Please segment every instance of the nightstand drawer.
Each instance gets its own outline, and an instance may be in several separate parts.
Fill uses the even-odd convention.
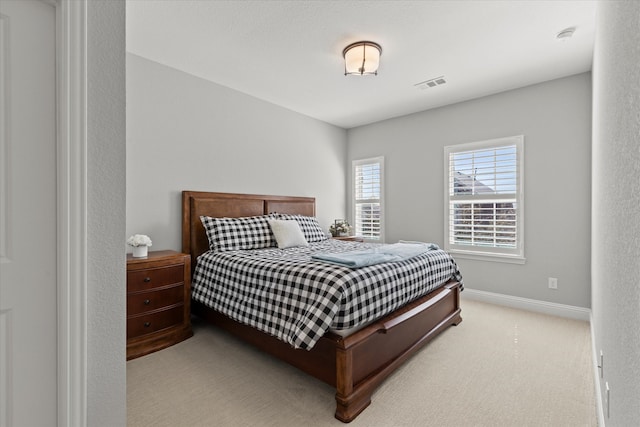
[[[190,286],[191,264],[190,255],[170,250],[148,251],[148,256],[138,258],[127,254],[127,361],[165,348],[187,339],[193,335],[190,320]]]
[[[151,268],[137,271],[135,270],[127,272],[127,282],[128,292],[150,289],[167,285],[184,282],[184,265],[176,265],[159,268]]]
[[[175,307],[151,314],[131,317],[127,318],[127,338],[131,338],[155,332],[173,326],[179,326],[183,323],[184,308],[182,304]]]
[[[184,298],[184,288],[182,284],[165,289],[128,295],[127,302],[127,315],[130,316],[152,311],[164,307],[182,303]]]

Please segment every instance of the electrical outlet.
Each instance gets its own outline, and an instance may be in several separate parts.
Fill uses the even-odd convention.
[[[608,383],[609,382],[605,382],[605,407],[606,417],[609,418],[610,416],[610,389]]]
[[[557,289],[558,287],[558,280],[557,278],[549,277],[548,280],[548,285],[549,289]]]

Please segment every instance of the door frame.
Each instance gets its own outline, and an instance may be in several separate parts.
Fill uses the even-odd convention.
[[[56,165],[57,169],[57,328],[58,358],[57,364],[58,398],[58,426],[78,426],[87,425],[87,259],[87,81],[87,0],[41,0],[56,7],[57,129]]]

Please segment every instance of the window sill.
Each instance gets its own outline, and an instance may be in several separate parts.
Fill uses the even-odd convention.
[[[486,253],[466,251],[459,250],[453,249],[448,250],[455,257],[453,258],[469,259],[481,261],[499,262],[503,263],[520,264],[525,264],[526,258],[522,256]]]

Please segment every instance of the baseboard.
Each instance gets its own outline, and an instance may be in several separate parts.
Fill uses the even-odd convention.
[[[586,308],[548,302],[483,291],[465,288],[461,295],[462,299],[472,300],[510,307],[562,317],[586,321],[590,321],[591,310]]]
[[[591,314],[590,324],[592,348],[592,356],[594,373],[595,385],[596,401],[598,421],[598,427],[605,427],[604,408],[602,398],[600,377],[600,373],[598,368],[599,362],[598,351],[597,353],[593,319]]]

